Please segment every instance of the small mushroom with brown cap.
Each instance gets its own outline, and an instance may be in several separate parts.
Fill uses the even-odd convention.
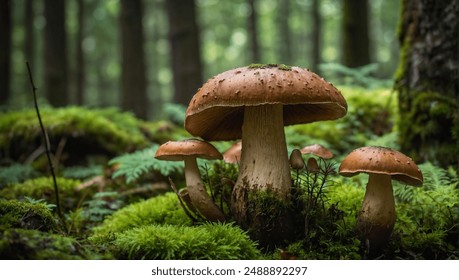
[[[185,165],[185,177],[188,194],[194,207],[206,218],[211,221],[224,221],[225,217],[221,210],[217,207],[207,192],[201,179],[196,159],[201,158],[209,160],[222,159],[222,155],[211,144],[201,140],[189,139],[190,140],[174,141],[170,141],[160,146],[156,152],[155,158],[159,160],[180,161],[184,161]]]
[[[242,150],[242,143],[243,142],[239,141],[234,144],[227,150],[223,153],[223,161],[233,164],[234,163],[239,163],[240,161],[241,154]]]
[[[302,169],[303,168],[305,164],[301,154],[300,150],[296,149],[293,149],[290,155],[290,160],[289,158],[290,164],[291,168],[298,171]]]
[[[330,159],[334,156],[332,152],[327,149],[323,146],[319,144],[315,144],[307,146],[304,147],[300,150],[302,154],[312,154],[321,158],[326,159]]]
[[[412,159],[401,153],[392,149],[383,147],[373,147],[369,146],[356,149],[344,158],[339,168],[339,175],[350,177],[362,173],[368,173],[369,177],[363,202],[356,226],[356,232],[367,244],[370,251],[377,251],[381,249],[387,244],[395,223],[396,217],[395,204],[392,187],[392,179],[400,181],[409,185],[418,186],[422,185],[423,181],[422,173]]]
[[[250,228],[252,232],[260,232],[261,226],[269,221],[261,221],[262,216],[249,213],[250,205],[249,197],[256,197],[258,192],[268,192],[284,203],[288,204],[292,185],[284,130],[284,126],[341,118],[347,113],[347,105],[345,99],[335,87],[316,74],[304,68],[273,64],[252,65],[223,72],[210,79],[199,89],[190,102],[186,112],[185,127],[187,131],[206,140],[229,140],[242,139],[242,152],[238,178],[232,193],[231,209],[236,222],[244,229]],[[270,236],[263,232],[265,238],[272,242],[276,239],[283,240],[289,231],[285,223],[285,216],[270,220]]]

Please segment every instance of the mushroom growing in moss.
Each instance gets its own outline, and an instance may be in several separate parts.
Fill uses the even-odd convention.
[[[355,150],[345,157],[339,168],[339,175],[350,177],[362,173],[368,173],[369,177],[364,198],[356,227],[356,231],[359,236],[367,245],[369,251],[378,251],[386,245],[394,227],[396,218],[395,204],[392,187],[392,179],[402,182],[408,185],[419,186],[423,184],[423,177],[420,170],[411,158],[397,151],[383,147],[368,147],[363,147]]]
[[[293,149],[290,155],[290,160],[289,158],[290,166],[295,170],[297,171],[302,170],[305,164],[301,154],[300,150],[296,149]]]
[[[201,179],[196,159],[201,158],[209,160],[218,159],[222,159],[222,155],[211,144],[201,140],[189,139],[190,140],[174,141],[170,141],[160,146],[155,154],[155,158],[159,160],[180,161],[184,161],[185,165],[185,177],[188,194],[191,200],[192,205],[206,218],[211,221],[224,221],[225,217],[221,210],[216,206],[214,202],[208,194]]]
[[[269,197],[275,197],[278,201],[272,204],[281,204],[286,205],[290,202],[291,180],[288,155],[284,131],[284,125],[309,123],[322,120],[333,120],[344,116],[347,111],[347,105],[344,98],[336,88],[314,73],[306,69],[282,65],[268,64],[243,67],[221,73],[210,79],[199,89],[190,102],[186,112],[185,127],[187,131],[206,140],[229,140],[242,139],[242,152],[238,178],[233,191],[231,203],[232,214],[240,226],[253,232],[260,232],[262,225],[268,222],[260,220],[264,209],[249,214],[249,209],[253,209],[251,198],[255,198],[261,193],[269,193]],[[273,225],[269,230],[271,236],[269,241],[283,240],[290,230],[286,224],[288,220],[284,212],[278,217],[270,216],[268,221]]]

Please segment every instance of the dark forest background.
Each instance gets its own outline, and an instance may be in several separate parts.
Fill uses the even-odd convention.
[[[306,67],[325,75],[327,79],[334,82],[339,71],[334,71],[333,63],[353,67],[374,64],[372,75],[379,79],[392,79],[398,62],[397,24],[400,12],[400,1],[264,0],[240,0],[230,1],[200,0],[96,1],[74,0],[61,1],[49,0],[22,0],[10,1],[2,0],[2,33],[10,43],[10,48],[2,47],[3,63],[8,60],[9,66],[8,74],[2,76],[0,104],[15,107],[23,107],[31,104],[30,86],[26,71],[25,60],[30,62],[40,95],[52,105],[61,106],[72,104],[101,107],[116,106],[132,111],[139,117],[147,119],[160,118],[164,102],[176,102],[186,105],[199,86],[209,77],[232,68],[255,63],[281,63]]]

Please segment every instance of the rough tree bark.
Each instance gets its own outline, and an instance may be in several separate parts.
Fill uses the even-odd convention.
[[[138,118],[146,119],[148,112],[148,100],[146,88],[145,58],[144,51],[144,40],[142,20],[143,17],[142,0],[121,0],[121,11],[120,20],[121,24],[122,60],[122,66],[121,83],[122,87],[121,96],[122,96],[121,105],[124,110],[132,111]]]
[[[412,157],[417,161],[432,161],[445,166],[458,163],[459,145],[459,132],[458,53],[459,23],[457,1],[453,0],[438,1],[432,0],[403,0],[399,33],[399,39],[401,46],[401,54],[399,67],[396,74],[395,87],[399,93],[400,120],[399,125],[401,150]]]
[[[342,39],[343,47],[343,64],[349,67],[359,67],[370,63],[370,47],[368,25],[368,5],[367,0],[344,0],[343,5],[343,41]]]
[[[44,32],[45,39],[44,46],[45,55],[44,64],[45,67],[44,72],[44,91],[51,105],[56,106],[63,106],[68,105],[69,98],[68,95],[68,78],[67,73],[68,69],[67,56],[67,45],[65,25],[66,24],[65,15],[65,1],[44,0],[44,15],[46,20],[46,24]]]
[[[199,34],[199,29],[196,20],[195,0],[168,0],[166,3],[169,25],[169,39],[171,47],[171,53],[173,76],[174,90],[173,101],[180,104],[187,105],[197,90],[202,84],[202,65],[200,53]]]

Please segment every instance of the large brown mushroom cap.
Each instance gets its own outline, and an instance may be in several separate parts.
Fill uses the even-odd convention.
[[[186,139],[188,140],[174,141],[169,141],[160,146],[156,152],[155,158],[161,160],[176,161],[180,161],[184,160],[184,157],[190,156],[194,156],[198,158],[208,159],[206,160],[222,159],[222,155],[214,146],[207,142],[195,139]]]
[[[257,106],[271,104],[284,104],[283,117],[284,125],[289,125],[307,123],[323,120],[333,120],[344,116],[347,111],[347,105],[345,99],[335,87],[314,73],[302,68],[277,65],[263,65],[243,67],[224,72],[210,79],[199,89],[190,102],[186,114],[185,127],[188,132],[195,136],[199,136],[206,140],[232,140],[241,138],[245,106]]]
[[[413,160],[400,152],[384,147],[370,147],[372,146],[359,148],[353,151],[347,156],[343,160],[339,168],[339,175],[350,177],[362,173],[370,173],[390,175],[394,179],[410,185],[417,186],[422,185],[423,180],[423,176],[420,170]]]

